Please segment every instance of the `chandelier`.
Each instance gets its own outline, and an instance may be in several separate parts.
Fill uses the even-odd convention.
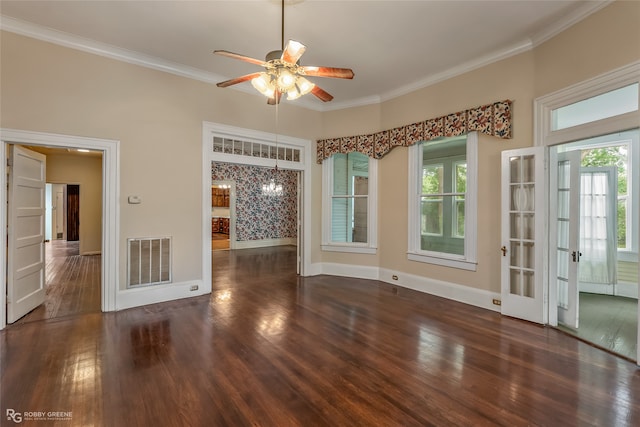
[[[274,197],[283,195],[283,186],[280,184],[276,184],[274,179],[272,178],[268,184],[263,184],[262,189],[262,194],[265,196]]]

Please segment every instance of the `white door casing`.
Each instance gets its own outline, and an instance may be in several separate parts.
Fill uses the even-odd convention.
[[[8,207],[8,246],[7,269],[7,323],[13,323],[33,309],[44,302],[45,296],[44,222],[45,208],[46,156],[16,145],[10,145],[10,152]]]
[[[12,129],[0,128],[0,139],[5,147],[12,144],[66,148],[80,148],[103,151],[103,162],[102,245],[102,267],[101,272],[102,294],[102,311],[113,311],[117,309],[119,262],[118,252],[119,226],[119,141]],[[7,189],[6,174],[7,150],[3,148],[0,152],[0,188]],[[6,326],[7,315],[6,290],[2,288],[0,294],[0,330]],[[7,240],[7,210],[0,210],[0,240]],[[0,244],[0,259],[8,260],[8,247]],[[0,205],[6,206],[7,202],[8,191],[0,191]],[[0,277],[7,277],[7,263],[3,261],[0,265]]]
[[[546,299],[543,273],[545,250],[544,214],[545,204],[545,180],[544,147],[532,147],[522,149],[503,151],[502,156],[502,186],[501,193],[502,199],[501,240],[501,310],[502,314],[538,323],[546,323],[548,319],[545,304]]]

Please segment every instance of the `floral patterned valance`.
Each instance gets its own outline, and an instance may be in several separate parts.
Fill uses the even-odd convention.
[[[511,100],[505,100],[432,119],[371,134],[327,139],[317,141],[317,163],[321,163],[325,159],[336,153],[342,153],[359,152],[375,159],[381,158],[392,149],[399,146],[407,147],[421,141],[426,141],[441,137],[452,137],[475,131],[509,140],[512,136],[511,111]]]

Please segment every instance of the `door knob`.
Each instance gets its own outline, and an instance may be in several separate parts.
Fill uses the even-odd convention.
[[[573,251],[572,254],[572,261],[575,262],[579,262],[579,260],[582,255],[582,253],[578,251]]]

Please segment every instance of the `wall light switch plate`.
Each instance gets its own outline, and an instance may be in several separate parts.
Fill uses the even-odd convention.
[[[128,196],[128,203],[131,204],[140,204],[142,201],[140,197],[138,196]]]

